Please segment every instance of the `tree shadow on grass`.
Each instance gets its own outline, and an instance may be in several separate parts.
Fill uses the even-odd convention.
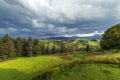
[[[18,71],[14,69],[0,69],[0,80],[30,80],[31,77],[29,77],[31,76],[23,72]]]

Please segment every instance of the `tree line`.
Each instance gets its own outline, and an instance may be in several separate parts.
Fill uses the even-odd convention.
[[[42,40],[42,41],[38,39],[32,39],[31,37],[27,38],[22,38],[18,37],[16,38],[12,38],[7,34],[5,35],[1,38],[0,39],[0,59],[7,59],[17,57],[28,57],[40,55],[47,55],[61,53],[72,52],[70,53],[77,51],[84,50],[82,49],[78,49],[78,45],[81,43],[77,43],[77,45],[73,44],[73,42],[69,41],[56,41],[48,40],[48,42],[44,42],[47,40]],[[90,50],[90,46],[89,45],[85,45],[87,46],[83,49],[86,51],[89,51]]]
[[[20,38],[20,37],[13,39],[15,38],[12,38],[7,34],[1,38],[0,41],[0,59],[5,59],[17,57],[24,57],[28,56],[27,57],[39,55],[51,54],[55,54],[56,53],[55,46],[53,46],[51,51],[50,52],[49,47],[44,45],[45,44],[39,43],[41,42],[37,39],[33,39],[30,37],[26,39],[24,38]],[[65,52],[62,50],[63,49],[62,47],[61,51],[61,52]]]

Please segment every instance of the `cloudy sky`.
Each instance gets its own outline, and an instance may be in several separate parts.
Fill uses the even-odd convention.
[[[14,37],[18,36],[25,37],[31,36],[35,38],[41,38],[59,36],[64,36],[68,37],[75,36],[82,36],[80,37],[87,36],[92,36],[97,34],[100,35],[102,34],[104,30],[105,30],[114,24],[119,23],[120,17],[120,4],[119,0],[0,0],[0,36],[5,34],[7,33]]]

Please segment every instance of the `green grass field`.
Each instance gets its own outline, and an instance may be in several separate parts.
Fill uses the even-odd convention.
[[[120,54],[111,54],[113,55],[109,54],[111,55],[96,55],[96,57],[92,56],[89,57],[92,57],[87,59],[87,63],[83,64],[78,64],[74,65],[71,69],[64,71],[54,73],[50,76],[49,80],[59,80],[57,79],[62,80],[120,80],[120,75],[119,77],[120,71],[119,65],[120,61]],[[71,56],[79,58],[82,56],[79,57],[79,54],[74,54]],[[106,63],[108,64],[105,64]]]
[[[120,80],[120,75],[119,77],[120,71],[119,65],[107,64],[81,64],[79,65],[75,65],[73,68],[66,71],[59,72],[55,73],[52,75],[51,75],[50,79],[53,80]]]
[[[61,65],[66,64],[72,63],[72,62],[77,60],[78,61],[83,61],[84,59],[88,61],[87,62],[86,64],[76,64],[71,68],[64,71],[58,71],[51,74],[53,75],[47,76],[49,80],[120,80],[119,73],[120,75],[120,70],[118,62],[119,64],[120,62],[120,58],[119,54],[109,55],[103,55],[99,56],[99,54],[97,58],[91,58],[87,57],[85,58],[83,54],[75,53],[73,54],[68,54],[54,55],[42,56],[34,57],[18,58],[16,59],[3,62],[0,63],[0,80],[31,80],[42,73],[49,71],[49,70]],[[104,64],[107,62],[109,62],[109,64]],[[92,62],[94,63],[90,64],[92,60]],[[36,79],[39,80],[43,80],[41,79]],[[112,64],[115,63],[116,61],[116,64]],[[95,60],[95,64],[94,62]],[[97,62],[99,63],[96,63]]]
[[[13,60],[2,62],[0,64],[0,80],[30,80],[35,76],[42,72],[46,71],[46,70],[51,68],[55,66],[59,66],[58,65],[67,63],[72,62],[67,60],[63,58],[62,58],[59,56],[40,56],[38,57],[22,58],[20,58]]]
[[[44,72],[57,66],[59,66],[63,64],[68,64],[72,62],[77,59],[78,60],[84,59],[82,54],[71,54],[69,55],[55,55],[57,56],[53,55],[43,56],[34,57],[18,58],[16,59],[3,62],[0,62],[0,80],[30,80],[35,77],[35,76],[40,74]],[[72,60],[67,59],[69,58],[72,58]]]

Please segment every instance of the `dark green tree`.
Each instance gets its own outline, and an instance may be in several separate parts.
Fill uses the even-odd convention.
[[[41,53],[41,49],[39,44],[39,40],[36,39],[34,42],[33,50],[33,54],[36,55],[40,55]]]
[[[90,45],[88,43],[86,46],[86,51],[90,51]]]
[[[49,48],[48,44],[45,49],[46,53],[46,54],[50,54]]]
[[[26,55],[27,56],[33,56],[33,41],[31,37],[30,36],[25,44],[25,48],[26,50],[25,49]]]
[[[41,54],[44,55],[45,53],[45,45],[41,44],[40,46],[41,50]]]
[[[52,48],[52,54],[55,54],[56,53],[56,49],[54,45]]]
[[[2,55],[6,56],[6,58],[12,58],[16,56],[15,50],[14,43],[11,38],[10,38],[8,34],[6,34],[1,40],[0,47],[0,51]]]
[[[23,48],[23,44],[24,44],[21,38],[19,37],[14,41],[16,54],[18,56],[22,56],[23,54],[22,50]]]
[[[100,42],[100,44],[101,48],[106,50],[111,49],[120,49],[120,24],[117,24],[113,26],[104,32],[103,36]]]
[[[65,51],[65,47],[62,43],[61,46],[60,53],[64,53]]]

